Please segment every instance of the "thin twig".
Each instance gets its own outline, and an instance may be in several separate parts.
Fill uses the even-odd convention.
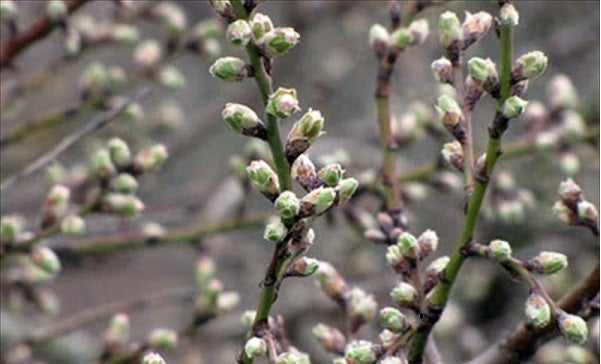
[[[143,88],[136,93],[133,97],[123,103],[118,107],[102,115],[81,129],[66,137],[52,149],[41,156],[30,164],[20,172],[6,179],[0,186],[0,191],[3,191],[18,181],[28,176],[42,168],[57,158],[58,156],[87,135],[101,128],[116,118],[127,109],[129,105],[142,99],[148,92],[148,88]]]

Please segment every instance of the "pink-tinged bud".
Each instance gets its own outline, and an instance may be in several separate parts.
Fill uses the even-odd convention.
[[[143,69],[150,69],[155,67],[161,59],[163,55],[162,49],[157,41],[153,39],[149,39],[142,42],[138,45],[134,51],[134,61],[137,66]]]
[[[136,169],[144,173],[146,173],[158,170],[164,163],[168,157],[168,153],[167,149],[165,145],[160,143],[144,149],[137,153],[134,158],[133,163]]]
[[[385,27],[379,24],[373,24],[369,31],[369,45],[373,48],[377,55],[383,55],[387,49],[390,37],[389,33]]]
[[[178,334],[174,330],[163,328],[158,328],[151,331],[148,337],[147,341],[149,345],[153,348],[160,349],[171,349],[177,347],[178,338]]]
[[[172,37],[180,37],[186,29],[187,21],[185,13],[180,6],[169,2],[160,3],[157,7],[156,6],[153,10],[154,15],[158,17],[162,20],[163,25],[166,29],[168,34]]]
[[[63,217],[67,213],[70,199],[70,190],[66,186],[60,185],[54,185],[50,190],[44,202],[43,209],[45,215],[51,215],[52,219],[57,219]]]
[[[209,71],[212,76],[229,82],[240,81],[249,76],[249,69],[245,61],[239,58],[227,56],[228,57],[222,57],[218,59],[210,66]]]
[[[346,283],[344,280],[333,266],[327,262],[321,261],[320,260],[319,265],[317,270],[313,276],[315,281],[322,290],[330,297],[335,300],[341,299],[343,293],[346,289]]]
[[[253,40],[257,41],[262,38],[265,34],[273,29],[273,24],[269,16],[261,13],[255,13],[255,14],[250,22],[250,27],[252,31]]]
[[[249,178],[254,187],[271,200],[274,200],[280,193],[279,181],[277,175],[269,165],[263,160],[253,161],[246,169]]]
[[[492,24],[492,16],[485,12],[480,12],[473,14],[466,12],[466,16],[463,25],[462,23],[463,41],[463,49],[467,49],[467,48],[481,39],[487,34]]]
[[[293,126],[287,137],[285,151],[289,160],[293,160],[308,149],[310,145],[314,143],[317,138],[325,133],[323,130],[324,118],[318,110],[309,109]]]
[[[291,167],[291,177],[296,181],[306,190],[311,190],[317,187],[319,183],[313,162],[304,154],[302,154],[296,158]]]
[[[313,335],[326,351],[334,353],[342,353],[346,344],[346,340],[344,335],[338,330],[332,327],[323,324],[319,324],[314,326],[312,330]]]
[[[296,89],[288,89],[280,87],[270,96],[266,108],[266,112],[279,118],[283,118],[287,117],[296,112],[300,110],[299,104],[296,93]]]
[[[580,219],[585,220],[589,220],[595,222],[597,221],[599,217],[598,212],[595,206],[595,205],[588,201],[584,200],[577,203],[577,214]]]
[[[428,229],[422,233],[417,239],[422,256],[425,256],[430,253],[436,250],[438,246],[439,238],[436,232],[432,230]]]
[[[109,193],[104,197],[103,202],[105,211],[118,214],[125,217],[128,217],[136,215],[143,210],[145,207],[141,200],[137,197],[133,195],[125,194],[113,193]]]
[[[432,71],[437,82],[445,84],[452,84],[453,80],[453,68],[451,63],[446,57],[442,57],[432,62],[431,67]]]
[[[299,42],[300,36],[292,27],[277,27],[265,33],[260,40],[260,45],[267,56],[271,58],[287,53],[291,49]]]
[[[562,201],[563,201],[569,204],[574,204],[581,200],[582,196],[582,191],[579,185],[575,183],[573,179],[569,178],[566,180],[561,182],[558,188],[558,193]]]
[[[106,345],[112,348],[116,348],[121,347],[127,343],[130,337],[130,321],[128,316],[124,313],[118,313],[112,317],[107,328],[104,333],[104,341]]]
[[[565,74],[559,74],[552,77],[547,86],[547,93],[549,101],[549,105],[552,110],[573,109],[577,108],[579,104],[579,96],[571,80]]]
[[[222,112],[222,118],[232,129],[244,135],[256,137],[260,139],[265,139],[267,135],[267,130],[265,126],[254,111],[250,108],[244,105],[233,103],[227,103]]]
[[[554,252],[543,251],[527,263],[533,271],[540,274],[551,274],[555,273],[564,269],[568,266],[568,260],[565,255],[560,253]]]
[[[226,32],[226,37],[229,42],[237,46],[246,46],[250,41],[252,36],[252,32],[251,28],[249,24],[246,20],[240,19],[230,24],[229,25]]]
[[[31,254],[31,260],[35,265],[51,275],[55,275],[59,273],[62,268],[61,262],[55,252],[49,248],[45,246],[37,246],[32,249]]]
[[[216,268],[215,267],[215,262],[209,256],[203,255],[198,260],[196,264],[195,275],[195,280],[198,285],[202,287],[206,285],[214,276]]]
[[[336,193],[334,188],[328,187],[320,187],[313,190],[304,196],[301,200],[301,214],[304,216],[318,215],[324,213],[333,204],[336,197]]]
[[[150,352],[143,357],[142,363],[145,364],[166,364],[166,362],[160,354],[154,352]]]
[[[307,277],[313,275],[318,269],[320,264],[318,260],[313,258],[303,257],[299,257],[293,264],[291,268],[287,274],[291,276],[296,276]]]
[[[507,26],[515,26],[519,24],[519,13],[515,7],[511,2],[506,2],[501,8],[499,17],[502,25]]]
[[[424,43],[427,38],[429,34],[429,25],[427,20],[423,19],[419,19],[411,22],[410,27],[409,25],[409,30],[412,36],[412,40],[411,45],[419,45]]]

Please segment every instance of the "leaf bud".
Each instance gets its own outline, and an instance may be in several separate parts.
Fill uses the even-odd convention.
[[[568,266],[568,260],[565,255],[560,253],[554,252],[542,251],[538,255],[528,262],[528,264],[533,271],[540,274],[546,274],[546,275],[555,273],[564,269]]]
[[[296,112],[300,110],[299,104],[296,93],[296,89],[290,89],[279,87],[273,94],[269,96],[268,102],[266,106],[266,112],[270,114],[279,118],[283,118],[287,117]]]
[[[432,62],[431,67],[432,71],[437,82],[445,84],[453,84],[453,68],[451,63],[446,57],[442,57],[437,59]]]
[[[77,215],[67,215],[61,222],[61,232],[67,235],[80,235],[84,233],[86,229],[86,225],[84,219]]]
[[[229,42],[237,46],[246,46],[250,42],[252,35],[252,31],[250,26],[247,20],[239,19],[229,24],[226,33],[226,37]]]
[[[153,352],[151,352],[144,355],[142,362],[144,364],[166,364],[166,362],[160,354]]]
[[[359,184],[357,180],[353,177],[349,178],[342,179],[338,182],[337,189],[339,195],[339,199],[338,204],[342,204],[349,200],[353,195],[357,189]]]
[[[585,343],[588,337],[588,328],[586,322],[580,316],[569,314],[565,314],[560,315],[558,319],[558,324],[560,331],[565,338],[576,344],[581,345]]]
[[[147,339],[148,344],[153,348],[158,349],[171,349],[176,347],[178,339],[178,334],[174,330],[163,328],[158,328],[151,331]]]
[[[400,282],[390,291],[390,297],[396,302],[403,307],[411,307],[415,305],[415,300],[417,296],[417,292],[415,288],[411,284],[404,282]]]
[[[299,42],[300,36],[292,27],[277,27],[265,33],[260,40],[261,47],[266,55],[271,58],[287,53],[291,49]]]
[[[409,28],[401,27],[393,32],[390,36],[389,42],[389,46],[393,49],[397,51],[402,51],[414,42],[414,38],[412,33]]]
[[[344,335],[337,329],[320,323],[312,328],[312,333],[313,335],[326,351],[334,353],[339,353],[343,352],[346,343],[346,339]]]
[[[524,100],[517,96],[512,96],[505,100],[502,106],[501,111],[502,115],[507,119],[516,118],[522,114],[523,114],[526,109],[528,102]]]
[[[45,246],[35,246],[31,251],[31,260],[35,265],[43,270],[48,273],[52,275],[59,273],[62,268],[61,262],[55,252],[49,248]]]
[[[245,169],[251,182],[257,190],[263,194],[271,200],[274,200],[280,193],[279,181],[277,175],[269,165],[264,160],[260,160],[256,161],[252,161],[250,165]]]
[[[267,346],[266,341],[258,337],[252,337],[245,343],[244,350],[247,357],[253,359],[259,356],[265,355],[267,352]]]
[[[396,333],[405,331],[411,326],[406,316],[396,308],[386,307],[381,309],[379,315],[379,322],[382,327]]]
[[[131,152],[127,143],[123,140],[119,138],[115,137],[109,140],[107,144],[110,157],[110,159],[114,165],[121,168],[126,166],[131,163]]]
[[[329,187],[320,187],[313,190],[304,196],[300,201],[302,214],[304,216],[319,215],[323,213],[333,204],[336,197],[336,193],[334,188]]]
[[[515,7],[511,2],[507,2],[500,8],[500,15],[501,25],[508,26],[515,26],[519,24],[519,13]]]
[[[438,26],[438,35],[439,41],[443,47],[448,48],[455,42],[460,42],[462,39],[462,29],[461,24],[457,16],[454,12],[446,11],[440,15]]]
[[[262,38],[265,34],[273,29],[273,24],[269,16],[261,13],[255,13],[253,17],[250,21],[250,27],[252,31],[252,35],[255,41],[257,41]]]
[[[512,249],[510,244],[506,241],[498,239],[490,241],[489,246],[491,257],[502,263],[508,261],[512,253]]]
[[[539,50],[535,50],[525,54],[521,56],[516,60],[514,68],[512,71],[512,80],[515,82],[520,81],[526,79],[532,79],[536,77],[541,74],[545,70],[547,66],[548,60],[545,54]]]
[[[347,344],[345,350],[345,357],[348,362],[355,364],[370,364],[375,363],[377,359],[374,345],[371,342],[363,340],[356,340]]]
[[[537,293],[532,293],[527,300],[525,308],[525,313],[529,321],[533,326],[537,327],[541,327],[545,326],[550,323],[551,319],[551,310],[549,305],[543,296]]]

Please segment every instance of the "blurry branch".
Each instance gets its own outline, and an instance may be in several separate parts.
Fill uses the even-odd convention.
[[[112,110],[100,116],[85,126],[81,129],[66,137],[57,145],[49,151],[31,163],[20,172],[8,178],[0,184],[0,191],[3,191],[18,181],[28,176],[42,168],[57,158],[62,153],[89,134],[101,128],[117,117],[126,110],[129,105],[140,100],[148,93],[148,89],[144,88],[138,91],[133,97],[125,101],[119,106]]]
[[[553,338],[559,334],[554,323],[548,325],[540,328],[534,328],[526,324],[520,324],[518,328],[510,335],[499,340],[483,353],[465,364],[515,364],[523,362],[532,356],[536,351],[539,345]],[[599,263],[584,281],[563,297],[558,303],[563,310],[569,313],[582,315],[585,319],[593,316],[593,312],[586,312],[587,305],[599,292],[600,276]]]
[[[167,231],[164,236],[160,237],[149,236],[141,230],[132,234],[125,233],[109,236],[86,239],[69,245],[58,245],[52,248],[59,256],[74,256],[92,254],[106,253],[120,250],[142,248],[146,246],[171,245],[172,244],[193,242],[199,239],[220,233],[241,229],[257,227],[264,225],[267,220],[268,215],[242,219],[233,219],[221,221],[213,224],[206,224],[196,223],[186,227],[176,228]]]
[[[47,326],[35,330],[17,342],[11,345],[15,346],[24,344],[27,345],[35,345],[75,330],[87,325],[115,314],[119,312],[129,312],[163,304],[170,304],[174,301],[193,301],[195,294],[195,290],[188,287],[171,289],[136,298],[104,304],[86,309],[76,314],[70,315]]]
[[[48,35],[60,23],[52,21],[47,15],[41,17],[28,28],[5,41],[0,47],[0,69],[11,65],[14,57],[16,56],[30,45]],[[89,0],[73,0],[67,3],[67,14],[71,14],[77,10]]]

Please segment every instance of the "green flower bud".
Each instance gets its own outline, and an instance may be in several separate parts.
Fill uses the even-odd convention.
[[[127,24],[113,24],[109,30],[109,37],[116,42],[126,45],[132,45],[136,43],[139,39],[139,34],[138,29],[134,26]]]
[[[311,144],[320,136],[326,132],[323,132],[324,119],[318,110],[313,110],[310,108],[293,126],[287,137],[287,142],[293,142],[299,140],[307,140]]]
[[[409,307],[415,305],[415,300],[417,296],[417,291],[413,286],[408,283],[400,282],[391,290],[390,295],[391,298],[398,303],[403,307]]]
[[[389,347],[399,338],[399,334],[394,333],[387,329],[385,329],[380,332],[378,336],[383,347]],[[343,364],[347,364],[345,361]]]
[[[569,314],[563,314],[558,318],[558,322],[560,331],[564,337],[576,344],[581,345],[585,343],[588,337],[588,328],[586,323],[580,316]]]
[[[300,36],[292,27],[277,27],[265,33],[260,40],[261,46],[266,56],[272,58],[286,53],[291,49],[299,42]]]
[[[63,19],[67,14],[68,10],[66,5],[64,1],[60,0],[48,0],[46,7],[46,13],[50,20],[56,22]]]
[[[93,62],[86,67],[81,74],[78,82],[81,92],[84,93],[98,94],[102,92],[106,88],[108,79],[107,75],[107,71],[104,65],[98,62]]]
[[[256,311],[254,310],[248,310],[244,311],[240,318],[241,322],[247,327],[251,327],[255,320],[256,315]]]
[[[137,214],[144,209],[144,205],[137,196],[126,194],[110,193],[104,197],[104,203],[108,212],[116,213],[122,216],[127,217],[133,216]]]
[[[148,344],[153,348],[160,349],[171,349],[176,347],[178,339],[178,334],[174,330],[163,328],[158,328],[151,331],[147,339]]]
[[[362,322],[368,322],[376,315],[377,309],[377,303],[372,295],[367,294],[366,292],[359,288],[354,288],[346,293],[347,313],[352,320]]]
[[[561,182],[558,188],[558,193],[562,201],[569,203],[576,203],[581,200],[582,196],[582,191],[579,185],[575,183],[573,179],[569,178],[566,180]]]
[[[250,165],[246,169],[249,179],[258,191],[270,198],[274,199],[278,196],[280,191],[279,182],[277,175],[265,161],[260,160],[258,161],[252,161]]]
[[[299,104],[296,93],[296,89],[288,89],[280,87],[273,94],[269,96],[269,100],[266,106],[266,112],[279,118],[284,118],[300,110]]]
[[[143,359],[142,363],[145,364],[166,364],[166,362],[162,357],[160,354],[154,352],[150,352],[143,357]]]
[[[545,326],[550,323],[551,319],[551,311],[550,307],[546,301],[543,296],[537,293],[532,293],[529,297],[526,303],[525,310],[526,315],[529,321],[536,327],[541,327]]]
[[[552,274],[564,269],[568,266],[568,262],[567,258],[564,254],[553,252],[543,251],[534,258],[528,262],[532,270],[537,273],[542,274]]]
[[[253,39],[257,40],[261,39],[265,34],[274,29],[273,24],[269,16],[261,13],[256,13],[253,17],[250,22],[250,27],[252,30]]]
[[[374,346],[371,342],[362,340],[358,340],[350,342],[346,345],[345,352],[345,358],[350,362],[354,364],[371,364],[375,363],[377,359]]]
[[[230,291],[224,292],[220,294],[217,298],[216,307],[219,314],[227,313],[233,310],[239,303],[241,299],[239,294],[237,292]]]
[[[346,289],[346,283],[335,268],[327,262],[321,261],[320,260],[318,268],[314,275],[315,281],[322,290],[330,297],[336,299],[340,298],[342,294]]]
[[[439,242],[439,238],[436,232],[432,230],[428,229],[422,233],[417,239],[421,253],[423,254],[427,254],[436,250]]]
[[[327,186],[336,186],[339,182],[343,176],[344,172],[340,164],[331,164],[326,166],[319,170],[318,175],[319,179],[323,181]]]
[[[301,276],[305,277],[313,275],[317,270],[319,266],[319,261],[316,259],[305,257],[300,257],[293,263],[292,270],[292,275],[297,276]]]
[[[143,172],[146,173],[160,169],[160,168],[168,158],[168,153],[167,149],[164,145],[159,143],[152,146],[143,150],[136,154],[133,162],[136,167]]]
[[[464,166],[464,162],[463,149],[459,141],[452,141],[454,142],[445,143],[442,148],[441,153],[443,158],[449,165],[453,167],[459,171],[463,171]]]
[[[512,96],[506,99],[502,107],[501,111],[504,117],[509,119],[516,118],[522,114],[523,114],[526,109],[528,102],[524,100],[517,96]]]
[[[137,181],[134,177],[127,173],[120,173],[112,182],[112,187],[115,192],[126,194],[135,194],[139,185]]]
[[[548,60],[545,54],[540,51],[536,50],[525,54],[521,56],[516,60],[514,68],[512,72],[512,78],[516,81],[527,79],[532,79],[536,77],[541,74],[545,70],[547,66]]]
[[[252,109],[244,105],[233,103],[227,103],[222,112],[222,118],[232,129],[244,135],[250,136],[254,136],[261,139],[265,139],[267,131],[264,125]]]
[[[50,273],[36,265],[31,264],[27,264],[24,268],[23,273],[23,282],[29,285],[40,285],[45,284],[52,280],[56,276]]]
[[[466,12],[466,16],[463,25],[462,23],[463,41],[463,49],[465,49],[479,40],[486,35],[490,28],[492,24],[492,15],[482,11],[477,13],[473,14]]]
[[[411,259],[416,259],[419,255],[420,251],[420,247],[418,242],[416,238],[411,234],[407,232],[403,232],[397,239],[397,244],[400,248],[403,257]]]
[[[60,303],[58,297],[52,291],[43,289],[39,289],[36,294],[35,303],[38,308],[42,311],[42,313],[46,314],[50,316],[56,316],[60,311]]]
[[[278,355],[276,359],[276,364],[310,364],[310,360],[307,354],[296,351],[287,351],[289,352],[284,352]]]
[[[312,161],[305,154],[301,154],[296,158],[291,167],[291,175],[292,179],[296,181],[307,190],[311,190],[313,188],[318,185],[317,175],[315,171],[315,167]]]
[[[267,352],[267,346],[266,342],[262,339],[257,337],[251,337],[245,344],[244,350],[247,357],[253,359],[259,356],[265,355]]]
[[[549,105],[552,110],[571,109],[578,108],[579,100],[578,94],[570,78],[563,74],[559,74],[552,77],[547,86],[547,92],[549,101]]]
[[[144,119],[144,111],[139,103],[135,102],[130,104],[129,104],[124,111],[123,114],[124,119],[129,121],[138,122]]]
[[[401,357],[387,357],[381,360],[380,363],[381,364],[405,364],[407,363],[407,359],[403,356]]]
[[[80,53],[81,49],[81,45],[82,41],[80,33],[73,27],[68,27],[65,32],[63,43],[63,48],[67,57],[75,57]]]
[[[79,216],[75,215],[69,215],[64,218],[61,223],[61,232],[67,235],[80,235],[84,233],[86,229],[86,225],[84,219]]]
[[[44,202],[43,208],[46,213],[51,215],[55,218],[59,218],[65,215],[68,209],[70,197],[70,191],[67,187],[60,185],[54,185],[50,190]]]
[[[288,231],[286,227],[279,218],[277,218],[270,222],[265,226],[264,235],[264,239],[270,242],[276,243],[282,241],[286,235]],[[292,218],[297,214],[289,210],[282,207],[287,214],[292,214]],[[297,213],[300,207],[298,200],[296,200],[297,209],[296,211]],[[278,208],[277,205],[279,198],[279,196],[276,200],[276,208]],[[280,201],[281,205],[284,202]],[[281,193],[280,197],[283,195]],[[296,196],[293,198],[296,199]]]
[[[450,11],[446,11],[440,15],[438,26],[438,33],[439,41],[443,47],[448,48],[452,44],[457,41],[462,41],[462,33],[461,24],[456,14]]]
[[[219,36],[221,32],[223,27],[222,22],[215,18],[211,18],[199,22],[192,28],[191,35],[191,39],[196,42],[199,42],[208,38],[215,38]]]
[[[300,210],[300,202],[296,196],[292,191],[284,191],[277,198],[274,203],[276,209],[280,215],[283,219],[288,220],[292,219],[297,216]]]
[[[168,34],[172,37],[178,37],[182,35],[186,28],[187,22],[186,16],[182,8],[172,3],[161,3],[153,9],[153,13],[157,16],[162,19],[163,25],[166,29]]]
[[[34,264],[46,272],[52,275],[59,273],[62,268],[61,262],[55,252],[49,248],[45,246],[35,246],[31,252],[31,259]]]
[[[138,44],[134,51],[134,63],[139,67],[143,69],[149,69],[155,67],[163,56],[162,50],[159,44],[156,40],[152,39],[148,39]]]
[[[452,84],[453,80],[453,68],[451,63],[446,57],[442,57],[432,62],[431,67],[432,71],[437,82],[445,84]]]
[[[567,206],[561,201],[556,201],[552,209],[552,213],[561,221],[565,223],[570,224],[575,223],[577,217],[568,206]]]
[[[228,27],[226,33],[226,37],[229,42],[237,46],[246,46],[250,41],[252,36],[252,32],[251,27],[247,21],[240,19],[231,23]]]
[[[406,316],[397,309],[390,307],[384,307],[380,312],[380,316],[379,321],[381,326],[393,332],[401,332],[409,328],[410,326]]]
[[[217,279],[213,278],[206,283],[202,288],[200,295],[196,298],[195,307],[197,315],[215,314],[217,307],[217,303],[219,295],[223,292],[223,284]]]
[[[573,346],[569,346],[565,352],[565,360],[570,363],[577,364],[594,364],[594,358],[592,354],[584,348],[576,345],[571,345]]]
[[[493,258],[500,262],[505,262],[511,257],[512,251],[510,244],[506,241],[498,239],[490,241],[489,246],[492,259]]]
[[[124,313],[119,313],[114,315],[111,319],[107,328],[104,333],[104,342],[107,346],[114,347],[120,347],[126,344],[130,337],[130,321],[128,315]]]
[[[111,138],[107,144],[110,157],[110,159],[115,166],[120,167],[125,167],[131,163],[131,153],[128,144],[123,140],[119,138],[115,137],[116,138]]]
[[[369,45],[375,50],[377,54],[383,54],[386,50],[389,43],[390,37],[389,33],[385,27],[379,24],[373,24],[369,31]]]
[[[403,50],[413,43],[414,39],[412,32],[407,28],[401,27],[396,30],[390,35],[389,44],[390,47],[397,50]]]
[[[346,342],[345,336],[338,330],[332,327],[323,324],[319,324],[314,326],[312,330],[313,335],[326,351],[335,353],[344,351],[344,347]]]
[[[437,276],[443,272],[446,268],[450,259],[448,256],[442,256],[434,260],[428,265],[426,269],[426,273],[435,276]]]
[[[505,26],[515,26],[519,24],[519,13],[513,4],[507,1],[500,9],[500,16],[501,24]]]
[[[4,1],[0,1],[0,19],[5,20],[14,20],[16,17],[17,13],[17,9],[14,2],[11,0],[2,0]]]
[[[387,247],[386,256],[385,254],[386,261],[388,266],[393,267],[401,265],[405,260],[402,253],[401,249],[399,245],[395,244],[396,245],[391,245]],[[369,230],[372,231],[379,231],[382,235],[381,239],[377,239],[384,241],[386,238],[383,233],[379,230]],[[372,240],[374,239],[369,239]]]
[[[577,214],[580,219],[596,221],[599,217],[598,212],[595,206],[595,205],[588,201],[584,200],[577,203]]]
[[[336,188],[339,194],[339,204],[343,204],[350,199],[358,188],[359,183],[356,179],[351,177],[352,178],[347,178],[340,180]]]
[[[464,118],[460,107],[458,103],[452,97],[447,95],[444,95],[440,97],[439,96],[437,104],[435,107],[439,117],[439,119],[445,126],[450,127],[454,127],[462,122]]]
[[[15,215],[8,215],[6,216],[2,216],[0,220],[0,241],[3,243],[11,243],[15,242],[19,235],[21,234],[24,223],[24,219],[22,217]]]
[[[468,70],[469,74],[478,86],[483,87],[487,83],[498,84],[498,75],[495,63],[489,58],[484,59],[479,57],[472,57],[468,62]]]
[[[91,167],[97,177],[102,178],[107,178],[115,173],[116,169],[112,162],[111,157],[109,150],[103,148],[97,150],[93,155],[91,161]]]
[[[174,90],[179,90],[186,86],[186,79],[184,75],[175,67],[171,65],[167,65],[160,68],[160,70],[156,73],[156,77],[159,83],[163,86],[169,89]]]
[[[329,187],[320,187],[313,190],[304,196],[300,201],[301,205],[301,211],[304,213],[302,214],[307,216],[314,215],[318,215],[326,211],[333,203],[336,197],[336,193],[334,189]]]
[[[411,22],[410,27],[409,25],[409,30],[412,36],[412,41],[411,45],[416,45],[423,44],[427,38],[429,34],[429,25],[426,19],[419,19]]]
[[[195,275],[195,279],[196,283],[200,286],[205,286],[214,276],[216,268],[215,267],[215,263],[212,258],[206,255],[202,255],[198,260],[196,264]]]

